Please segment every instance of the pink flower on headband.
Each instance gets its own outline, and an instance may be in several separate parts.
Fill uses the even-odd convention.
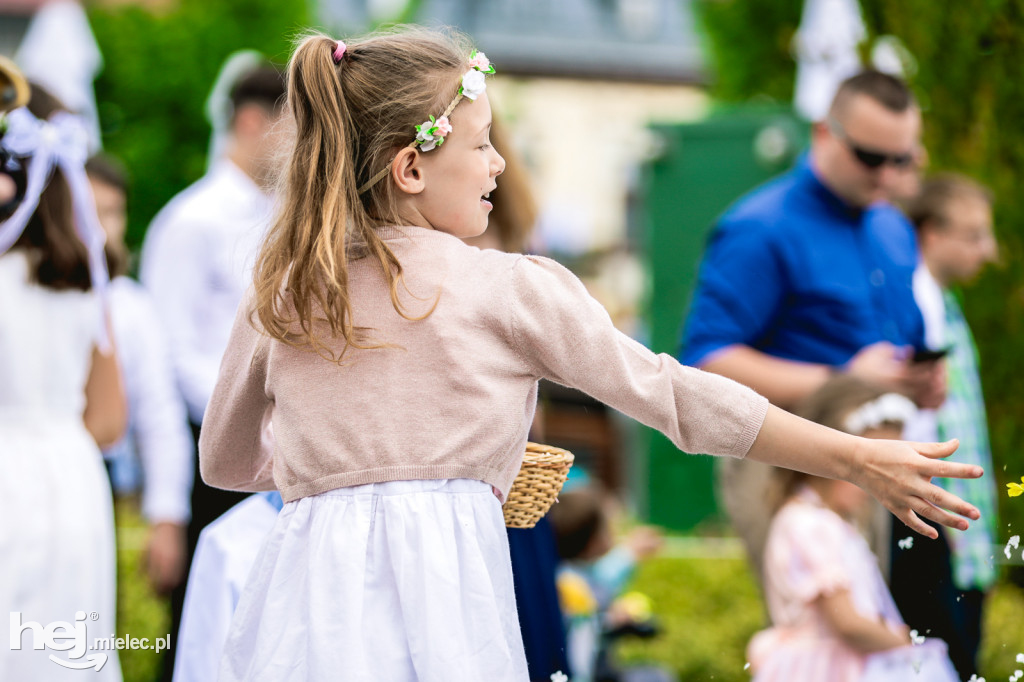
[[[437,129],[436,134],[442,137],[446,136],[448,134],[452,131],[452,127],[447,117],[443,116],[436,120],[436,127]]]
[[[344,56],[347,47],[345,43],[341,41],[337,41],[335,49],[333,52],[333,60],[335,64],[340,63]]]
[[[469,62],[469,67],[483,71],[487,71],[490,64],[489,60],[483,52],[477,52],[475,51]]]

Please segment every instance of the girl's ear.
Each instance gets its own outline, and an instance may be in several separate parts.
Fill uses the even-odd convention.
[[[391,176],[399,190],[407,194],[420,194],[425,188],[424,176],[420,154],[414,148],[407,146],[401,149],[395,157],[391,167]]]

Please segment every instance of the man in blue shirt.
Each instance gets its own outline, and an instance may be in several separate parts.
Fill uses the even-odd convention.
[[[920,367],[909,361],[911,347],[923,347],[923,322],[913,297],[912,278],[919,257],[913,228],[898,211],[884,202],[906,166],[914,163],[919,147],[920,113],[904,83],[879,72],[865,72],[842,83],[826,121],[815,124],[810,153],[790,172],[740,199],[721,219],[710,239],[685,329],[681,361],[729,376],[756,389],[774,402],[786,408],[815,391],[836,371],[847,371],[910,396],[920,403],[941,402],[941,391],[935,392],[936,366]]]
[[[912,363],[913,350],[924,346],[923,320],[913,297],[912,277],[919,258],[913,227],[886,200],[918,159],[921,115],[907,87],[896,78],[870,70],[849,79],[840,85],[826,120],[814,125],[810,151],[792,171],[743,197],[724,214],[710,237],[684,333],[680,361],[736,379],[760,392],[777,405],[789,408],[821,387],[834,372],[847,372],[911,397],[920,406],[935,407],[943,402],[943,373],[937,363]],[[769,512],[756,508],[765,484],[766,474],[739,463],[722,464],[724,503],[759,572]]]

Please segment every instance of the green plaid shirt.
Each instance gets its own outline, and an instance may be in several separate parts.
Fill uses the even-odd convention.
[[[947,398],[937,414],[939,440],[958,438],[961,445],[951,460],[980,465],[985,469],[986,475],[979,479],[935,479],[938,485],[976,506],[981,514],[981,520],[972,523],[967,531],[952,531],[947,534],[952,551],[954,584],[960,589],[988,589],[996,579],[996,570],[993,563],[992,550],[996,529],[996,498],[986,414],[978,369],[979,363],[976,345],[955,296],[950,291],[943,289],[945,313],[945,344],[952,349],[946,358],[948,382]]]

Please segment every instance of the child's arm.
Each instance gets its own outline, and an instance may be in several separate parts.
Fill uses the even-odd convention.
[[[86,428],[100,447],[109,447],[118,441],[124,433],[127,425],[127,411],[120,370],[116,356],[113,350],[106,354],[94,347],[90,370],[85,388],[86,402],[83,418]]]
[[[116,443],[124,434],[128,424],[128,410],[123,380],[120,366],[114,346],[115,342],[109,321],[106,321],[108,336],[111,340],[112,348],[105,354],[97,347],[93,348],[90,369],[85,388],[85,408],[83,414],[83,420],[86,428],[100,447],[108,447]]]
[[[200,468],[203,480],[213,487],[245,491],[275,490],[272,469],[272,449],[263,446],[263,436],[270,414],[271,403],[265,391],[267,356],[269,338],[256,330],[249,321],[252,297],[247,296],[240,305],[222,362],[218,379],[203,419],[199,444]]]
[[[871,653],[895,648],[911,644],[907,627],[903,625],[900,632],[895,631],[879,619],[869,619],[860,614],[854,607],[848,590],[842,589],[826,595],[821,595],[815,603],[831,627],[844,642],[852,648],[863,653]]]
[[[565,268],[548,259],[522,256],[514,264],[504,313],[509,316],[510,342],[532,373],[581,390],[668,436],[681,451],[749,458],[826,477],[847,479],[868,491],[913,529],[933,539],[938,533],[918,519],[916,513],[954,528],[966,529],[966,521],[938,508],[942,507],[976,520],[977,509],[929,482],[930,477],[977,478],[983,473],[980,467],[934,460],[952,454],[956,444],[914,444],[857,438],[805,421],[770,405],[753,391],[729,379],[681,365],[667,354],[657,355],[615,329],[606,311],[586,291],[581,282]]]
[[[933,539],[937,537],[937,531],[920,520],[920,515],[947,526],[962,530],[968,527],[967,521],[944,510],[973,519],[979,519],[979,513],[975,507],[931,483],[931,478],[977,478],[983,474],[982,467],[940,460],[956,451],[958,441],[929,444],[859,438],[815,424],[772,406],[746,458],[825,477],[848,480],[869,492],[913,530]]]

